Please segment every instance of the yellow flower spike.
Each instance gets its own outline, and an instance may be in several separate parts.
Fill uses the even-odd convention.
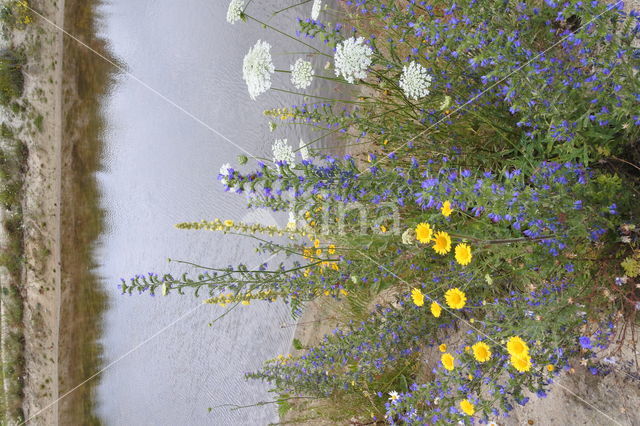
[[[472,254],[470,246],[464,243],[460,243],[455,248],[455,258],[457,262],[461,265],[466,266],[471,262],[472,258]]]
[[[459,404],[462,411],[469,416],[472,416],[475,412],[475,407],[471,402],[466,399],[464,399]]]
[[[422,223],[418,224],[415,230],[416,234],[416,239],[421,243],[426,244],[430,243],[433,235],[433,231],[431,227],[428,223]]]
[[[445,294],[445,299],[448,306],[453,309],[458,309],[456,310],[462,309],[465,305],[467,299],[465,293],[457,288],[449,289]]]
[[[440,231],[436,234],[434,238],[434,243],[433,248],[435,252],[441,255],[446,255],[451,249],[451,239],[448,233]]]
[[[472,347],[474,357],[477,361],[482,363],[487,361],[491,359],[492,354],[490,348],[486,343],[482,342],[476,342]]]
[[[424,302],[424,295],[420,289],[416,288],[413,288],[411,292],[411,296],[414,304],[417,306],[423,306]]]
[[[441,306],[436,302],[432,302],[430,306],[430,308],[431,312],[434,317],[439,318],[441,314],[442,310]]]
[[[448,353],[444,353],[441,357],[441,361],[445,369],[451,371],[454,369],[455,365],[455,359],[452,355]]]
[[[440,344],[438,348],[440,352],[444,352],[443,353],[447,351],[447,345],[443,343],[444,344]]]
[[[449,217],[453,211],[450,201],[445,201],[442,206],[441,211],[442,215],[446,217]]]

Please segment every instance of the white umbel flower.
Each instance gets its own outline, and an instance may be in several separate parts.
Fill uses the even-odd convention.
[[[232,166],[228,163],[224,163],[220,168],[219,173],[219,179],[223,185],[228,185],[229,171],[229,170]]]
[[[293,164],[295,161],[295,154],[292,147],[287,143],[287,139],[279,139],[274,142],[272,146],[273,160],[275,162],[286,162],[289,164]]]
[[[291,81],[294,86],[299,89],[305,89],[311,85],[313,78],[313,70],[311,62],[300,58],[290,67],[291,71]]]
[[[301,139],[300,138],[299,147],[299,151],[303,160],[305,160],[309,158],[310,157],[308,147],[307,147],[305,142]]]
[[[321,0],[314,0],[312,7],[311,13],[311,17],[313,20],[317,20],[319,16],[321,10],[321,6],[322,4]]]
[[[272,62],[272,58],[270,52],[271,45],[265,41],[258,40],[254,46],[249,51],[244,58],[243,65],[243,78],[247,85],[250,97],[255,100],[257,96],[269,90],[271,86],[271,74],[275,72],[275,68]]]
[[[419,99],[426,96],[430,93],[429,88],[431,85],[432,77],[423,66],[414,61],[412,61],[409,65],[403,67],[403,72],[401,76],[399,84],[407,97],[411,99]]]
[[[244,0],[231,0],[227,12],[227,16],[226,18],[228,23],[233,24],[238,21],[242,19],[244,8]]]
[[[352,37],[340,43],[336,46],[336,53],[334,58],[335,66],[335,72],[337,76],[342,75],[346,81],[353,84],[356,79],[364,79],[367,75],[366,71],[372,62],[371,57],[374,51],[364,43],[364,37]]]

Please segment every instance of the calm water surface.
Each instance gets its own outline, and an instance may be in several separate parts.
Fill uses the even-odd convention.
[[[106,226],[95,255],[110,303],[104,316],[103,363],[107,367],[97,388],[97,414],[107,425],[264,424],[278,419],[273,405],[234,411],[227,408],[207,409],[224,403],[245,405],[271,399],[264,384],[244,381],[243,373],[257,369],[264,360],[289,351],[294,327],[280,328],[280,324],[292,322],[285,305],[260,303],[238,309],[211,327],[207,324],[224,311],[221,307],[204,305],[190,297],[121,296],[116,286],[120,279],[137,273],[181,271],[177,265],[167,263],[167,258],[186,259],[210,266],[224,266],[256,258],[251,241],[200,231],[180,231],[173,228],[174,223],[219,217],[242,220],[247,214],[244,197],[225,193],[216,178],[221,163],[234,161],[242,151],[126,74],[119,74],[112,92],[103,100],[106,125],[103,170],[98,175]],[[301,134],[288,127],[287,133],[270,133],[262,113],[265,108],[290,105],[302,101],[273,91],[251,102],[241,75],[243,56],[258,38],[271,42],[276,68],[286,68],[296,58],[282,53],[303,50],[294,42],[252,24],[226,24],[227,0],[111,0],[100,8],[103,23],[100,36],[108,40],[112,54],[125,64],[129,72],[252,154],[268,158],[274,137],[288,137],[296,146]],[[293,34],[296,16],[307,16],[309,4],[271,21]],[[276,75],[274,86],[289,87],[286,75]],[[260,1],[265,10],[275,10],[281,1]],[[274,218],[254,214],[250,219],[268,222]],[[285,217],[275,217],[283,224]]]

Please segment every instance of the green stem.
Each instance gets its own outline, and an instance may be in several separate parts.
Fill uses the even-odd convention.
[[[270,25],[251,16],[247,14],[245,14],[246,17],[251,19],[263,26],[272,30],[282,35],[298,42],[310,48],[320,54],[327,57],[331,57],[331,56],[323,52],[311,45],[303,41],[284,32]]]

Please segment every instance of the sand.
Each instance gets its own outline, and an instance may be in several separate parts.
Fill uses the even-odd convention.
[[[58,413],[56,401],[58,397],[58,347],[60,296],[60,229],[62,114],[62,70],[63,34],[52,25],[34,15],[34,22],[12,36],[12,44],[26,47],[28,58],[25,67],[25,88],[22,101],[26,101],[28,106],[25,114],[8,116],[4,111],[1,117],[16,130],[16,136],[27,144],[29,151],[23,198],[23,209],[25,236],[24,246],[25,254],[23,277],[25,359],[24,395],[23,410],[27,419],[37,415],[28,424],[58,425]],[[64,0],[30,0],[32,8],[62,28],[64,16]],[[42,131],[36,130],[31,119],[39,115],[43,116]]]

